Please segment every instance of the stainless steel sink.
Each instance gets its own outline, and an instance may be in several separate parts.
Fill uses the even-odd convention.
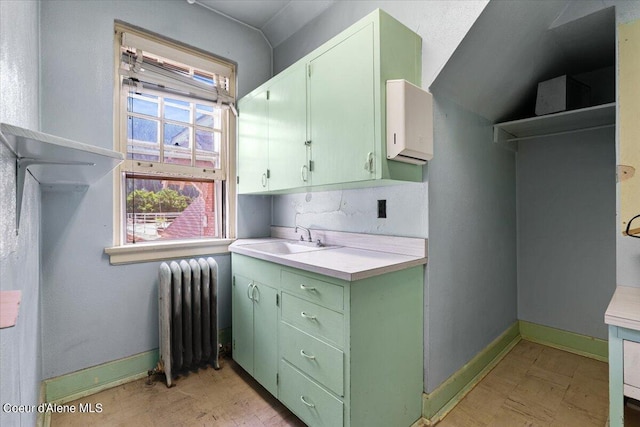
[[[273,242],[269,242],[246,245],[242,246],[246,249],[272,254],[283,255],[287,255],[321,250],[333,248],[337,246],[317,246],[317,244],[312,242],[292,241],[275,241]]]

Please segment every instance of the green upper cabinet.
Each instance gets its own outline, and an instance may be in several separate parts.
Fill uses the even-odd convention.
[[[374,25],[370,23],[363,28],[310,61],[308,74],[309,124],[313,166],[312,177],[312,185],[322,185],[373,179],[373,164],[369,166],[369,159],[373,160],[375,153],[374,63]]]
[[[238,186],[239,193],[251,193],[267,191],[268,161],[268,154],[267,95],[267,91],[260,91],[252,94],[240,100],[237,107],[242,111],[238,126]]]
[[[238,167],[240,193],[281,192],[381,185],[398,181],[411,181],[418,182],[422,180],[422,166],[386,159],[386,80],[404,79],[418,86],[421,82],[421,40],[418,35],[384,12],[378,9],[300,60],[283,72],[252,92],[240,101]],[[261,107],[251,104],[262,94],[268,94],[267,107]],[[263,147],[253,150],[246,148],[257,145],[258,140],[267,145],[266,154]],[[262,111],[262,122],[253,117],[257,111]],[[259,128],[262,133],[246,132],[247,128],[253,130]],[[261,175],[266,168],[265,179]],[[257,160],[262,154],[263,162]]]
[[[270,174],[268,182],[269,190],[274,191],[303,186],[307,184],[308,174],[308,157],[306,121],[306,75],[304,66],[296,66],[288,69],[277,77],[271,80],[268,90],[268,108],[269,150],[268,163]]]

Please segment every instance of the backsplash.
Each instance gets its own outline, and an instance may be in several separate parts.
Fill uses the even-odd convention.
[[[312,228],[350,232],[428,238],[428,184],[424,182],[372,188],[306,193],[300,193],[272,196],[272,225],[291,227],[298,225]],[[377,218],[378,200],[386,200],[386,218]]]

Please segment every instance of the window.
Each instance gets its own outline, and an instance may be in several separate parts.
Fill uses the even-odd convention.
[[[235,65],[207,54],[116,23],[117,79],[116,87],[117,109],[116,147],[126,155],[117,175],[114,238],[115,246],[107,250],[113,263],[217,252],[209,246],[219,243],[226,244],[233,236],[235,182],[226,179],[234,174],[235,137],[235,117],[234,113]],[[188,248],[177,253],[171,252],[173,247]],[[124,252],[131,255],[121,259],[117,255]]]

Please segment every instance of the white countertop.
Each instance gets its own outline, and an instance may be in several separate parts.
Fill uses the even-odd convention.
[[[640,331],[640,288],[634,287],[617,286],[615,292],[605,313],[605,323],[610,325],[617,326]]]
[[[344,246],[336,246],[315,251],[289,254],[277,254],[262,252],[251,249],[252,244],[288,240],[277,238],[263,238],[261,239],[241,239],[230,245],[230,252],[241,254],[295,268],[349,281],[359,280],[420,265],[426,264],[427,260],[426,256],[402,254]]]

